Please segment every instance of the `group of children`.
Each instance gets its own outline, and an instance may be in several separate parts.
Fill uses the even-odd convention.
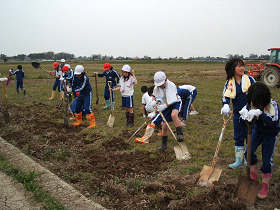
[[[271,94],[269,88],[264,84],[260,82],[256,82],[251,76],[247,76],[244,72],[245,68],[244,63],[241,59],[232,59],[227,62],[225,68],[227,79],[224,89],[222,100],[223,106],[221,110],[221,114],[228,115],[230,114],[230,109],[229,105],[231,99],[233,106],[233,121],[234,129],[235,151],[235,162],[229,165],[230,168],[235,169],[243,164],[247,164],[244,144],[247,137],[248,129],[246,123],[253,123],[252,134],[251,156],[250,171],[250,178],[253,180],[258,181],[258,172],[256,150],[261,144],[262,148],[262,164],[261,168],[262,176],[262,186],[258,194],[258,198],[263,199],[268,196],[269,188],[269,183],[272,177],[273,155],[277,140],[277,135],[279,131],[279,122],[280,112],[279,107],[275,101],[271,99]]]
[[[236,58],[230,60],[225,64],[225,69],[227,77],[223,92],[221,114],[226,115],[230,115],[230,102],[232,100],[235,149],[235,162],[229,165],[230,168],[235,169],[246,163],[246,142],[248,131],[246,122],[253,123],[252,136],[252,144],[250,170],[250,179],[258,181],[258,172],[256,150],[261,144],[262,148],[262,186],[257,196],[262,199],[267,197],[269,190],[269,183],[272,177],[273,155],[277,140],[277,135],[280,129],[279,124],[280,111],[277,102],[271,99],[271,94],[269,88],[264,84],[260,82],[256,82],[251,76],[244,74],[245,67],[243,60]],[[188,85],[182,85],[178,87],[171,81],[167,79],[166,73],[159,71],[154,74],[154,86],[149,87],[145,86],[140,87],[143,93],[142,100],[142,112],[144,118],[150,118],[150,122],[147,126],[144,136],[140,138],[136,138],[136,141],[142,143],[149,143],[149,139],[157,126],[162,128],[161,134],[162,138],[162,143],[158,150],[167,150],[167,125],[163,117],[169,122],[173,121],[176,129],[178,143],[184,141],[184,137],[182,128],[185,124],[189,114],[199,114],[194,108],[193,103],[197,94],[197,90],[194,86]],[[72,126],[79,126],[82,122],[82,114],[86,116],[90,123],[88,129],[96,126],[94,114],[92,110],[92,88],[90,84],[89,79],[82,65],[76,65],[74,72],[69,64],[65,64],[65,60],[63,58],[60,64],[56,62],[53,63],[55,80],[50,100],[54,99],[56,88],[61,94],[62,100],[65,92],[75,95],[69,110],[75,115],[76,122]],[[105,104],[104,109],[114,108],[115,100],[115,96],[114,91],[119,90],[122,96],[122,108],[124,109],[128,127],[134,126],[134,101],[133,97],[134,93],[134,85],[138,84],[134,72],[128,64],[122,66],[122,76],[119,75],[109,63],[104,63],[104,72],[100,74],[95,71],[95,76],[102,77],[106,77],[104,92]],[[18,65],[17,71],[10,70],[10,75],[16,75],[17,84],[16,87],[18,93],[20,87],[25,95],[25,91],[23,84],[24,72],[21,65]]]

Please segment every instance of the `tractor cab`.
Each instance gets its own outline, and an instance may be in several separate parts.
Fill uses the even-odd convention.
[[[268,51],[271,51],[270,57],[268,61],[268,63],[273,64],[273,63],[276,64],[280,64],[280,48],[270,48],[272,49],[268,49]]]

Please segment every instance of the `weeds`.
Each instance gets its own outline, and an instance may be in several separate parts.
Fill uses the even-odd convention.
[[[58,210],[62,210],[66,209],[55,199],[52,197],[40,187],[36,180],[36,178],[40,176],[40,175],[34,172],[27,172],[29,173],[24,172],[12,167],[4,158],[0,156],[0,170],[7,174],[7,175],[12,177],[20,183],[22,184],[25,190],[33,193],[34,199],[37,202],[43,203],[43,206],[45,210],[51,210],[55,209]]]

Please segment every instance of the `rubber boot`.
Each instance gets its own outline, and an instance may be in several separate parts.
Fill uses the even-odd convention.
[[[251,165],[250,168],[250,179],[256,181],[258,181],[258,172],[257,165]]]
[[[87,115],[86,116],[87,119],[89,120],[90,124],[87,128],[91,128],[96,127],[96,123],[94,113],[93,112]]]
[[[112,102],[112,110],[114,110],[115,106],[115,102]]]
[[[130,113],[129,112],[128,117],[127,127],[133,127],[134,125],[134,113]]]
[[[82,124],[82,112],[75,114],[76,122],[75,122],[71,125],[75,126],[78,126]]]
[[[242,165],[243,160],[244,156],[244,147],[242,146],[235,146],[235,162],[231,164],[227,165],[230,167],[228,168],[235,169]]]
[[[162,136],[162,144],[158,149],[158,150],[163,151],[167,149],[167,136]]]
[[[177,139],[178,142],[180,142],[184,141],[184,136],[182,131],[182,127],[176,127]]]
[[[129,118],[129,112],[124,113],[126,114],[126,119],[127,121],[126,126],[128,126]]]
[[[140,138],[136,138],[136,141],[142,143],[148,144],[149,143],[149,139],[152,135],[155,129],[155,125],[153,124],[148,124],[146,128],[144,136]]]
[[[55,91],[53,90],[51,94],[51,98],[50,96],[49,100],[53,100],[55,96]]]
[[[264,174],[263,172],[262,177],[262,185],[261,189],[258,193],[257,197],[260,199],[264,199],[268,196],[269,190],[269,185],[272,175],[273,174],[269,173]]]
[[[110,100],[105,100],[105,107],[104,105],[103,109],[109,109],[110,107]]]

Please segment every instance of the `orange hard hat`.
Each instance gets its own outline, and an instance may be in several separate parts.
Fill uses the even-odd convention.
[[[111,65],[110,63],[104,63],[104,70],[106,71],[110,69]]]
[[[62,67],[62,72],[64,73],[69,70],[69,67],[65,65]]]
[[[59,65],[59,63],[58,62],[54,62],[53,65],[53,69],[56,69]]]

